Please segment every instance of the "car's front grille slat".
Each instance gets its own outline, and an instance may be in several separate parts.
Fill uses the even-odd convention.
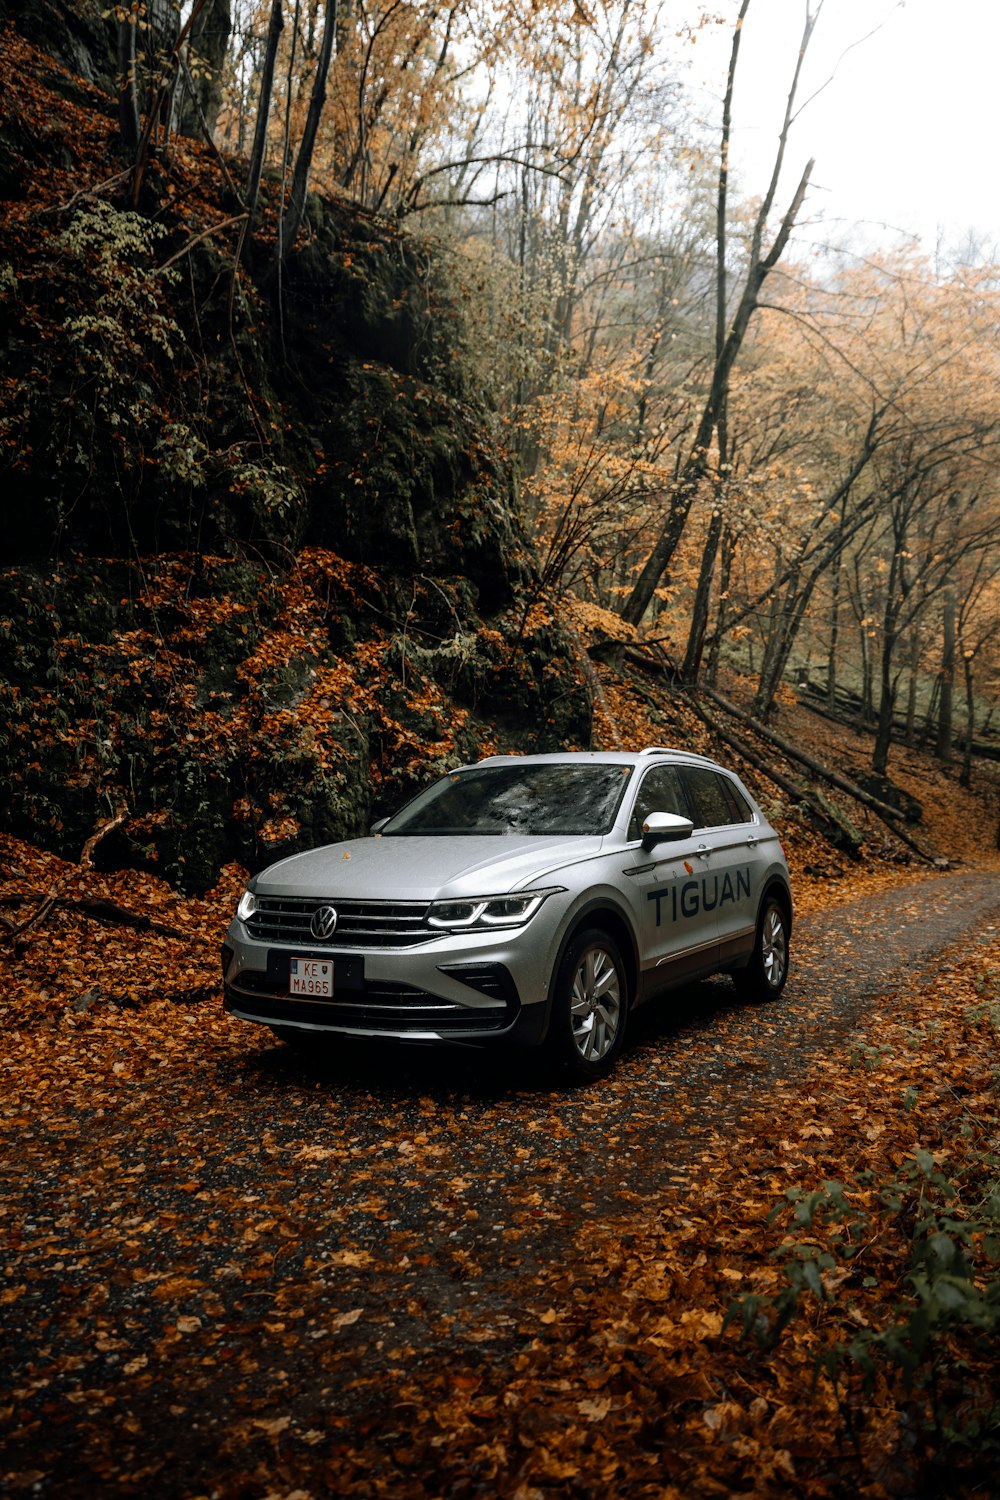
[[[396,1034],[432,1030],[440,1034],[502,1031],[513,1019],[517,1009],[501,1004],[471,1009],[404,986],[373,986],[367,991],[338,1001],[310,1001],[271,991],[265,976],[244,973],[226,992],[226,1008],[272,1025],[300,1023],[339,1032],[357,1031]]]
[[[288,943],[304,941],[314,944],[319,940],[312,934],[310,926],[314,913],[321,907],[333,906],[337,914],[336,929],[323,943],[330,947],[372,948],[411,946],[441,935],[427,925],[429,906],[426,902],[386,902],[356,899],[331,901],[325,898],[306,898],[271,896],[259,896],[257,908],[246,924],[254,941]]]

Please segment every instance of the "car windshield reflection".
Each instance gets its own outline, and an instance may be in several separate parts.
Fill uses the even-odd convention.
[[[534,764],[471,768],[453,773],[420,794],[385,825],[382,835],[441,836],[509,835],[531,836],[600,836],[612,828],[632,767],[625,765]]]

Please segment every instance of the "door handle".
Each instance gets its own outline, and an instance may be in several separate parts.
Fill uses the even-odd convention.
[[[751,848],[755,848],[759,842],[759,838],[756,836],[749,836],[746,841],[748,846]]]
[[[708,859],[710,852],[708,845],[700,844],[696,851],[699,858],[704,859]]]

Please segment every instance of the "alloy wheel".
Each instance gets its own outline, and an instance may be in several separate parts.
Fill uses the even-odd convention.
[[[604,1057],[614,1044],[622,1017],[622,983],[616,964],[611,954],[601,947],[591,945],[580,957],[573,979],[570,996],[570,1011],[573,1040],[580,1055],[586,1061],[594,1062]]]

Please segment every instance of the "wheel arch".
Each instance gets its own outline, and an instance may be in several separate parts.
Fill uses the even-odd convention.
[[[757,916],[757,923],[759,924],[764,907],[769,898],[775,898],[785,914],[789,936],[791,935],[793,918],[793,909],[790,891],[788,886],[783,880],[776,876],[771,876],[765,883],[759,902]]]
[[[588,928],[598,928],[606,931],[616,942],[625,965],[630,1009],[634,1006],[638,991],[639,965],[638,947],[631,923],[622,911],[610,901],[595,898],[575,914],[560,942],[550,976],[546,1005],[546,1029],[549,1023],[555,986],[568,948],[580,932]]]

